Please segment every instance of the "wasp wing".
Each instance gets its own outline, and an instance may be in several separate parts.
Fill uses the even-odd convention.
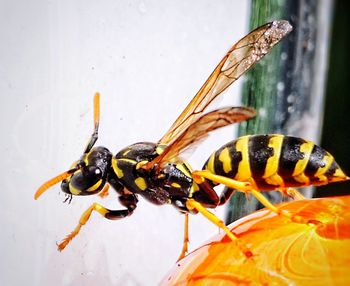
[[[179,134],[176,140],[166,147],[160,155],[153,160],[142,167],[144,169],[149,169],[156,165],[161,166],[163,162],[170,162],[186,149],[193,146],[193,144],[207,137],[210,132],[222,127],[235,123],[248,120],[256,115],[254,108],[242,107],[229,107],[215,110],[211,112],[204,114]]]
[[[170,145],[177,140],[181,133],[200,117],[208,105],[219,95],[251,67],[270,51],[276,44],[292,30],[292,27],[288,21],[282,20],[265,24],[256,29],[240,40],[232,47],[221,61],[189,104],[173,124],[166,134],[160,139],[159,144]]]

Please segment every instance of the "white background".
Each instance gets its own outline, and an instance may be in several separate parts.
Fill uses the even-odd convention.
[[[60,254],[54,245],[73,229],[83,211],[96,200],[108,207],[116,209],[120,207],[113,192],[103,201],[94,197],[75,197],[70,205],[61,203],[65,199],[58,184],[36,201],[32,198],[34,192],[43,182],[68,168],[73,161],[79,158],[92,131],[92,98],[96,91],[101,92],[101,117],[99,145],[106,146],[114,153],[130,144],[141,141],[157,141],[181,112],[232,44],[247,33],[248,1],[155,1],[43,1],[4,1],[0,1],[0,61],[1,155],[0,175],[1,204],[0,213],[1,233],[0,254],[0,285],[156,285],[176,261],[182,246],[183,216],[170,206],[156,207],[141,199],[133,216],[120,221],[108,221],[95,213],[76,239]],[[210,153],[234,137],[234,129],[227,128],[218,132],[198,148],[196,153],[188,159],[194,169],[200,169]],[[190,217],[191,250],[218,232],[217,228],[198,215]],[[225,94],[219,106],[238,105],[239,82]],[[215,213],[223,217],[222,208]]]

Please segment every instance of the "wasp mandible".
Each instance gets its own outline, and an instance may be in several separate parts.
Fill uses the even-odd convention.
[[[231,194],[224,192],[219,197],[212,188],[207,187],[208,184],[196,183],[193,179],[192,170],[188,163],[179,158],[179,154],[195,143],[204,138],[213,130],[238,122],[247,120],[255,116],[255,110],[247,107],[235,107],[221,108],[204,114],[204,111],[212,101],[265,55],[283,38],[293,29],[287,21],[282,20],[268,23],[254,30],[235,44],[224,57],[189,104],[173,124],[165,135],[156,143],[143,142],[130,145],[114,155],[105,147],[94,147],[98,137],[98,132],[100,112],[99,103],[99,93],[94,96],[94,130],[81,158],[71,168],[46,182],[35,192],[35,199],[56,183],[62,182],[61,190],[67,194],[70,201],[73,196],[91,195],[99,193],[105,195],[110,185],[119,195],[119,202],[126,208],[119,210],[110,210],[97,203],[92,204],[82,215],[77,226],[58,246],[58,250],[63,250],[67,245],[79,232],[82,226],[85,225],[94,210],[107,219],[119,219],[132,215],[137,205],[139,195],[156,205],[170,204],[186,215],[186,229],[188,221],[188,213],[201,213],[226,232],[231,239],[237,242],[238,246],[247,257],[252,255],[249,249],[234,236],[220,219],[205,208],[214,208],[225,203]],[[250,182],[236,182],[237,187],[241,190],[252,186]],[[187,236],[186,234],[182,256],[187,252]]]

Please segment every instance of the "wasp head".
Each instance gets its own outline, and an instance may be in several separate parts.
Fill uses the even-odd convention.
[[[108,171],[111,165],[112,154],[104,147],[96,147],[91,149],[89,153],[83,155],[83,156],[72,168],[74,171],[71,176],[63,180],[61,186],[62,191],[68,194],[77,195],[90,195],[98,193],[102,189],[106,182]]]
[[[106,147],[95,147],[85,154],[76,162],[73,165],[69,170],[53,178],[42,185],[37,191],[35,195],[35,200],[45,191],[55,184],[61,182],[61,188],[64,193],[71,195],[90,195],[95,194],[101,191],[105,184],[107,179],[109,167],[111,166],[112,154]]]

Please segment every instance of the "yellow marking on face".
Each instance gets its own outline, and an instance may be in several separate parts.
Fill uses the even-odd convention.
[[[221,152],[218,158],[222,162],[223,166],[223,169],[226,174],[228,174],[231,170],[232,172],[231,158],[230,153],[228,148],[226,146]]]
[[[78,195],[82,192],[81,190],[76,188],[70,183],[68,184],[70,193],[74,195]],[[81,170],[77,170],[73,175],[80,173],[81,173]]]
[[[280,180],[275,176],[278,172],[279,162],[283,141],[284,136],[282,135],[272,135],[274,136],[270,138],[268,146],[269,147],[273,149],[273,156],[269,158],[268,159],[267,161],[263,178],[267,180],[267,179],[278,182]],[[270,178],[268,177],[273,177],[274,178]],[[272,185],[276,185],[275,183]]]
[[[119,168],[118,163],[117,164],[118,159],[112,158],[112,167],[115,173],[119,179],[123,178],[124,174],[122,169]]]
[[[101,185],[102,181],[102,179],[99,180],[92,186],[85,191],[89,192],[93,192],[97,190]]]
[[[79,195],[81,192],[82,191],[74,187],[70,184],[69,185],[69,190],[71,194],[75,195]]]
[[[135,183],[139,189],[143,191],[147,189],[147,185],[145,180],[143,179],[145,178],[139,177],[136,180],[135,178]]]
[[[249,156],[248,147],[249,137],[251,136],[244,136],[239,138],[236,142],[236,148],[237,152],[241,152],[242,158],[243,159],[239,162],[238,169],[237,173],[234,179],[242,182],[249,181],[250,178],[251,180],[251,172],[249,162]]]
[[[181,188],[181,185],[175,182],[174,181],[171,185],[172,187],[177,188]]]
[[[304,158],[298,161],[295,167],[294,171],[292,175],[294,177],[296,177],[300,175],[303,175],[305,169],[309,161],[310,156],[313,148],[314,148],[314,143],[307,141],[300,146],[300,152],[304,153]],[[296,180],[300,182],[304,181],[304,179],[299,179],[303,181],[299,181],[298,179]]]

